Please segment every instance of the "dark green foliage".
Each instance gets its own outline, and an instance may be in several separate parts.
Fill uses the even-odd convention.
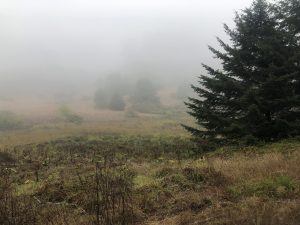
[[[235,22],[235,28],[231,29],[225,24],[225,30],[231,41],[230,45],[218,40],[224,51],[219,51],[209,46],[215,57],[222,61],[222,70],[216,69],[203,65],[209,75],[201,76],[199,82],[200,86],[191,86],[200,98],[190,98],[186,104],[190,110],[189,112],[197,121],[198,128],[186,127],[189,131],[197,137],[212,140],[237,140],[244,137],[247,143],[254,143],[258,140],[270,141],[300,134],[300,60],[299,37],[300,32],[299,25],[299,1],[282,1],[282,10],[278,10],[278,5],[270,4],[263,0],[255,0],[251,7],[236,15]]]
[[[299,33],[300,29],[300,2],[297,0],[282,0],[277,8],[279,15],[280,19],[283,19],[286,27],[291,33],[293,36],[293,33]],[[300,39],[299,34],[297,38],[298,40]]]

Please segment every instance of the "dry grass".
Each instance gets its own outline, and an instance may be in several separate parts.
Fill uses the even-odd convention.
[[[238,154],[233,157],[228,159],[216,158],[210,159],[208,163],[213,166],[216,170],[220,171],[225,175],[231,178],[234,182],[238,182],[256,180],[261,179],[267,177],[285,175],[296,179],[300,179],[300,154],[298,150],[297,152],[291,153],[288,157],[284,154],[277,152],[267,153],[262,155],[258,155],[253,157],[246,156],[242,154]]]
[[[128,162],[136,174],[134,181],[134,211],[140,225],[226,225],[300,225],[300,142],[294,140],[260,147],[237,150],[232,154],[211,154],[199,159],[184,159],[180,162],[166,156],[146,160],[135,156],[130,156]],[[7,148],[31,143],[35,144],[69,136],[87,135],[91,139],[102,134],[113,134],[137,136],[135,141],[139,142],[138,135],[149,135],[161,137],[165,135],[188,137],[179,124],[191,122],[187,117],[170,118],[166,116],[142,115],[135,118],[127,118],[123,112],[95,111],[90,103],[77,102],[70,104],[70,108],[86,118],[85,122],[79,125],[62,123],[57,117],[56,112],[57,104],[47,105],[32,100],[31,104],[25,106],[16,102],[4,103],[0,107],[17,112],[22,112],[25,119],[34,121],[34,125],[28,129],[0,133],[0,147],[1,151]],[[38,154],[36,149],[31,149],[27,145],[31,154],[20,160],[25,164],[17,168],[14,175],[17,180],[17,194],[31,196],[35,195],[43,199],[67,200],[84,205],[88,203],[78,188],[80,181],[77,171],[82,177],[87,176],[93,172],[93,163],[91,158],[75,157],[75,163],[66,160],[71,152],[67,151],[58,164],[50,164],[42,167],[40,173],[40,181],[36,183],[32,166],[35,160],[43,155],[32,155]],[[85,212],[74,208],[54,205],[41,209],[39,214],[40,224],[78,225],[90,225],[93,218]],[[162,141],[158,138],[153,148],[154,150]],[[60,153],[50,148],[46,150],[55,154]],[[232,197],[230,190],[234,192],[239,197]],[[117,143],[106,143],[119,147]],[[114,135],[111,142],[116,142]],[[146,148],[143,144],[142,151]],[[108,146],[100,146],[101,149]],[[283,180],[276,180],[278,177]]]
[[[81,124],[65,123],[59,113],[59,108],[61,104],[49,99],[45,100],[29,97],[25,97],[9,101],[0,101],[0,109],[11,111],[20,117],[26,126],[26,129],[7,132],[0,132],[0,147],[19,145],[33,143],[39,143],[54,139],[71,136],[100,133],[108,133],[123,134],[140,135],[155,134],[159,135],[163,134],[172,135],[188,135],[180,125],[182,123],[186,124],[191,123],[191,118],[186,115],[182,116],[177,116],[147,114],[137,113],[137,117],[132,118],[126,117],[126,112],[122,112],[107,110],[95,110],[92,100],[85,101],[78,99],[71,101],[68,105],[71,111],[83,117],[85,121]]]
[[[149,218],[148,222],[142,224],[155,225],[183,225],[187,224],[220,225],[228,224],[237,225],[300,225],[300,155],[298,150],[288,154],[284,152],[272,152],[257,154],[253,154],[237,153],[229,157],[213,156],[212,158],[195,160],[185,160],[181,165],[182,168],[194,168],[204,172],[208,178],[214,181],[218,178],[214,175],[209,175],[208,171],[205,173],[206,168],[213,168],[216,172],[220,172],[227,180],[222,186],[208,182],[199,191],[177,192],[173,197],[173,201],[171,201],[173,212],[162,219],[154,216]],[[269,196],[262,196],[258,193],[242,194],[238,199],[232,200],[228,199],[228,191],[230,187],[235,187],[239,188],[244,185],[253,183],[260,185],[265,185],[258,183],[266,181],[271,177],[276,177],[291,178],[294,185],[292,188],[292,194],[278,195],[280,198]],[[267,188],[274,188],[281,193],[287,191],[281,184],[266,183],[268,184]],[[207,199],[212,203],[201,208],[198,212],[192,206],[196,204],[201,205],[202,199]],[[168,171],[178,169],[178,164],[171,162],[165,162],[162,168],[169,168]],[[157,166],[152,168],[152,173],[159,170]]]
[[[127,119],[116,121],[111,121],[85,122],[80,125],[63,123],[49,124],[38,125],[28,130],[23,130],[7,132],[0,132],[0,147],[11,146],[33,143],[38,143],[69,136],[89,135],[102,133],[111,134],[138,135],[181,135],[188,136],[180,125],[172,120],[161,118],[140,118]]]

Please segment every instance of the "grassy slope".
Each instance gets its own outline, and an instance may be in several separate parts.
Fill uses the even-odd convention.
[[[300,218],[300,141],[291,140],[275,144],[268,145],[251,149],[242,149],[232,154],[228,154],[223,150],[197,160],[184,160],[180,165],[173,161],[147,164],[143,165],[146,170],[142,170],[136,180],[138,188],[159,187],[163,190],[172,193],[170,198],[163,198],[152,204],[157,208],[157,213],[153,216],[160,218],[148,223],[151,224],[271,224],[299,224]]]
[[[277,224],[298,225],[300,220],[300,140],[287,140],[282,142],[258,147],[241,148],[222,148],[214,153],[192,159],[183,159],[179,163],[173,155],[165,155],[141,157],[131,156],[128,163],[135,172],[133,198],[134,212],[139,224],[171,224],[181,225],[189,224]],[[85,123],[79,126],[62,124],[44,126],[22,131],[3,133],[0,138],[1,147],[19,159],[14,176],[17,195],[38,196],[42,199],[61,201],[74,201],[81,204],[84,200],[81,193],[78,189],[78,173],[84,176],[93,172],[93,165],[88,154],[84,157],[74,154],[75,162],[71,162],[69,152],[62,153],[54,148],[48,148],[46,156],[36,149],[35,144],[72,135],[85,135],[88,140],[103,139],[105,147],[126,149],[131,146],[135,148],[150,152],[160,150],[160,146],[175,147],[164,142],[177,140],[180,135],[185,141],[188,137],[173,119],[134,118],[129,120],[95,123]],[[57,224],[84,224],[88,218],[76,210],[70,209],[66,206],[64,213],[58,214],[54,218]],[[57,162],[41,168],[39,172],[40,180],[35,182],[34,164],[43,162],[51,154]],[[12,151],[15,145],[19,145],[19,150]],[[185,151],[185,146],[176,146]],[[24,144],[36,143],[29,147]]]

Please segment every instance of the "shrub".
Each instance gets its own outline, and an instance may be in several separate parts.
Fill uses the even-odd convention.
[[[10,176],[5,170],[1,170],[0,173],[0,220],[2,225],[22,225],[33,224],[31,225],[37,224],[37,212],[35,207],[33,203],[29,197],[23,196],[17,196],[13,187]]]
[[[161,184],[163,188],[167,188],[168,190],[172,190],[174,191],[179,190],[183,191],[188,190],[194,190],[195,188],[195,184],[194,184],[186,178],[183,174],[179,173],[177,174],[172,174],[161,179]]]
[[[186,178],[194,183],[199,183],[204,182],[205,178],[201,170],[189,167],[183,169],[183,173],[186,177]]]
[[[0,164],[3,164],[1,163],[6,164],[15,163],[15,161],[16,161],[10,153],[6,152],[0,152]]]
[[[187,167],[183,169],[183,173],[184,175],[189,181],[194,183],[195,184],[201,184],[201,183],[212,186],[222,186],[227,183],[228,183],[228,180],[221,172],[217,171],[212,167],[195,168],[191,167]]]
[[[123,111],[125,109],[125,105],[126,105],[121,95],[117,93],[116,92],[113,96],[112,94],[109,104],[109,109],[117,111]]]
[[[66,122],[79,124],[83,122],[83,118],[80,116],[72,112],[71,111],[66,105],[64,105],[60,107],[59,111],[60,113],[63,117],[65,121]]]
[[[117,157],[114,153],[110,152],[105,154],[103,160],[96,163],[95,177],[94,178],[95,182],[93,186],[94,189],[91,196],[94,201],[93,209],[95,216],[95,224],[99,225],[102,224],[122,224],[124,225],[131,224],[134,217],[133,214],[132,205],[131,198],[132,200],[133,181],[135,173],[131,170],[121,161]],[[90,185],[88,190],[90,193]]]

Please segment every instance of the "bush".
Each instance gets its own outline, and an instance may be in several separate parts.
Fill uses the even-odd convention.
[[[0,164],[3,164],[1,163],[6,164],[15,163],[16,160],[14,158],[10,153],[6,152],[0,152]]]
[[[183,173],[186,178],[190,181],[196,184],[200,184],[202,183],[210,186],[214,186],[218,187],[223,186],[228,183],[228,178],[224,176],[221,172],[217,171],[212,167],[195,168],[191,167],[187,167],[183,169]]]
[[[109,152],[104,153],[103,160],[96,163],[96,168],[94,176],[94,184],[87,186],[87,190],[92,203],[94,204],[92,210],[95,216],[95,224],[121,224],[126,225],[131,224],[134,218],[132,206],[133,185],[133,181],[135,174],[124,162],[117,157],[114,152],[109,151]],[[92,192],[91,187],[94,188]]]
[[[2,225],[26,225],[30,224],[33,225],[37,224],[37,211],[32,201],[29,197],[25,196],[17,196],[14,188],[9,174],[4,170],[0,170],[0,220]]]
[[[117,93],[116,92],[113,96],[112,94],[109,104],[109,109],[117,111],[123,111],[125,108],[125,103],[121,95]]]
[[[17,129],[21,127],[22,124],[20,120],[14,113],[7,111],[0,111],[0,131],[9,130]]]
[[[62,105],[64,106],[61,106],[59,110],[60,114],[64,117],[65,122],[74,123],[79,124],[83,122],[83,118],[80,116],[72,112],[71,111],[66,105]]]

